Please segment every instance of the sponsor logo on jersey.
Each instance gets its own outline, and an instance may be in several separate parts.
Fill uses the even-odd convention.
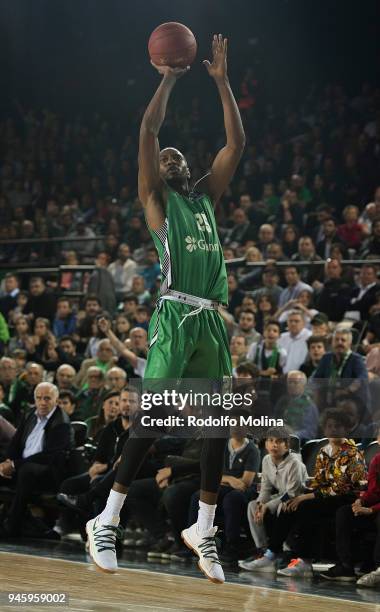
[[[186,236],[185,240],[186,248],[190,253],[196,250],[197,248],[201,250],[208,251],[219,251],[219,243],[208,243],[203,239],[197,239],[191,236]]]

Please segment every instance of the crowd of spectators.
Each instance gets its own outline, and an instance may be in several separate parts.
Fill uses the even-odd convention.
[[[2,277],[0,289],[0,482],[17,484],[11,512],[3,516],[2,536],[29,533],[52,534],[52,528],[25,521],[25,510],[37,485],[62,494],[65,504],[85,516],[103,503],[112,484],[113,469],[128,431],[130,406],[137,402],[128,389],[129,380],[144,375],[148,346],[147,331],[160,286],[160,265],[136,195],[136,138],[97,114],[90,118],[65,119],[50,111],[25,111],[19,107],[17,116],[0,122],[0,260]],[[377,437],[380,408],[377,398],[380,385],[380,285],[378,278],[380,251],[380,140],[379,91],[365,85],[356,97],[349,97],[339,85],[312,92],[294,108],[256,107],[254,100],[239,99],[249,143],[236,178],[215,209],[225,259],[229,264],[229,307],[221,311],[228,332],[235,378],[253,378],[257,394],[256,411],[283,418],[302,442],[328,434],[328,419],[345,428],[338,438],[351,439],[325,452],[340,455],[342,444],[364,444]],[[150,536],[151,555],[168,554],[167,525],[170,520],[176,558],[184,558],[179,535],[195,508],[199,483],[199,440],[191,440],[184,446],[172,439],[166,445],[160,441],[153,446],[128,499],[124,522],[137,513]],[[226,532],[226,559],[237,558],[237,544],[247,505],[255,496],[254,478],[261,469],[257,445],[238,433],[230,438],[219,503]],[[192,99],[191,108],[169,113],[166,130],[188,159],[194,181],[208,169],[216,145],[202,135],[202,111],[198,98]],[[93,453],[85,470],[64,467],[62,459],[76,443],[72,436],[81,430],[69,423],[86,422],[86,440],[91,442]],[[288,533],[286,523],[269,552],[276,555]],[[50,436],[29,436],[48,420]],[[262,523],[265,515],[257,504],[250,514]],[[306,573],[309,559],[303,549],[298,553]],[[235,458],[243,451],[245,470],[236,467]],[[65,265],[72,267],[45,273],[42,267]],[[51,452],[57,459],[55,471],[47,464]],[[28,274],[24,269],[31,265],[42,270]],[[33,466],[32,456],[45,456]],[[268,453],[279,460],[268,442]],[[48,419],[49,407],[56,417]],[[80,263],[90,267],[83,273]]]

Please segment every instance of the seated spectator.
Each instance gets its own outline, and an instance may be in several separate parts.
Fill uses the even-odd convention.
[[[225,322],[228,334],[230,338],[236,335],[239,336],[244,336],[248,345],[254,342],[258,342],[261,337],[255,328],[255,313],[250,310],[240,310],[238,321],[238,323],[235,322],[233,318],[225,309],[221,309],[220,312]]]
[[[69,390],[75,394],[78,390],[76,386],[73,384],[75,379],[76,373],[75,369],[71,365],[67,364],[63,364],[56,370],[56,381],[59,391]]]
[[[239,567],[246,570],[263,572],[276,571],[275,560],[282,550],[282,545],[278,545],[277,541],[282,539],[281,524],[278,519],[286,501],[293,499],[303,492],[307,476],[305,467],[300,459],[299,455],[291,452],[289,448],[290,444],[290,437],[286,428],[271,428],[266,432],[265,447],[268,454],[263,458],[260,491],[258,498],[248,504],[247,512],[250,529],[256,548],[262,555],[256,558],[239,561]]]
[[[241,208],[236,208],[233,212],[233,227],[228,232],[224,239],[224,245],[229,246],[235,248],[240,245],[245,243],[246,241],[255,239],[255,233],[254,229],[249,220],[245,211]]]
[[[309,291],[313,294],[313,289],[308,285],[300,280],[300,276],[298,271],[295,266],[290,265],[285,267],[285,278],[287,283],[287,287],[281,292],[279,299],[279,307],[283,306],[290,301],[297,298],[301,291],[305,290]]]
[[[254,286],[260,285],[260,281],[262,272],[260,267],[243,267],[239,273],[239,286],[243,289],[247,288],[250,289]],[[258,248],[252,246],[247,249],[245,255],[245,263],[259,262],[263,260],[262,256]],[[249,272],[246,272],[248,268]],[[224,255],[224,256],[226,260],[226,256]]]
[[[316,459],[314,476],[310,484],[312,492],[300,494],[286,503],[285,511],[281,512],[279,519],[282,525],[282,533],[286,539],[290,527],[294,527],[298,537],[293,540],[294,553],[296,558],[289,564],[287,568],[278,570],[278,575],[291,576],[312,576],[311,558],[314,556],[312,543],[315,539],[316,527],[324,524],[327,519],[334,519],[338,509],[344,505],[351,504],[355,501],[356,493],[366,482],[366,471],[365,462],[361,451],[357,449],[354,442],[343,437],[338,437],[338,431],[344,431],[347,427],[347,420],[343,412],[333,409],[325,412],[323,418],[323,427],[325,436],[329,432],[328,444],[321,449]],[[273,552],[280,553],[284,539],[280,538]]]
[[[117,305],[114,282],[113,277],[107,268],[110,259],[108,254],[104,251],[100,251],[97,255],[95,261],[95,268],[91,274],[88,286],[88,292],[97,295],[101,305],[102,309],[110,313],[114,313]]]
[[[88,436],[92,439],[94,444],[97,445],[100,436],[104,428],[118,417],[120,412],[119,407],[119,400],[120,392],[116,391],[109,391],[102,397],[102,405],[97,416],[91,417],[85,420],[88,425]]]
[[[132,326],[130,321],[127,315],[120,313],[116,317],[114,324],[114,329],[116,337],[121,341],[125,341],[128,337]]]
[[[277,346],[280,336],[280,326],[278,322],[272,319],[267,322],[264,329],[263,340],[258,343],[254,342],[249,346],[246,359],[253,362],[259,370],[260,377],[276,377],[281,376],[284,367],[286,363],[286,359],[287,355],[285,350]]]
[[[317,254],[324,260],[327,260],[332,257],[332,250],[334,245],[341,245],[346,253],[346,248],[343,241],[338,234],[338,230],[336,222],[333,217],[327,217],[322,224],[322,228],[323,238],[317,242],[316,250]]]
[[[305,374],[299,371],[290,371],[287,375],[286,379],[287,383],[287,393],[278,400],[274,410],[275,418],[283,418],[285,424],[296,436],[302,440],[314,439],[317,436],[319,427],[319,412],[310,395],[307,390],[307,378]]]
[[[318,405],[323,409],[326,405],[329,406],[335,405],[337,397],[357,396],[361,396],[368,410],[369,407],[368,373],[362,356],[352,351],[352,332],[346,329],[338,327],[333,334],[332,351],[325,354],[320,361],[313,376],[316,384],[316,389],[318,400]]]
[[[311,327],[312,335],[325,338],[326,343],[330,344],[329,343],[330,330],[328,317],[323,313],[319,313],[315,315],[311,321]]]
[[[339,322],[343,319],[346,308],[347,301],[350,291],[350,287],[342,277],[342,268],[341,263],[334,259],[326,262],[325,269],[325,277],[323,285],[315,280],[314,287],[317,291],[315,303],[318,310],[326,315],[329,321],[335,322]]]
[[[286,224],[282,231],[281,241],[284,255],[290,259],[297,253],[298,245],[298,237],[299,233],[297,227],[293,224]]]
[[[79,371],[81,364],[83,360],[83,356],[77,355],[76,344],[73,336],[62,336],[57,344],[51,344],[48,351],[49,355],[49,362],[44,363],[47,370],[56,370],[61,364],[69,364],[77,371]]]
[[[82,287],[82,283],[83,273],[80,271],[63,271],[61,274],[60,288],[64,290],[75,291],[80,291]],[[63,253],[62,253],[64,260],[64,265],[73,267],[80,265],[80,260],[77,253],[74,251],[68,251]]]
[[[143,377],[145,370],[147,361],[146,358],[146,351],[142,351],[141,347],[143,341],[146,345],[146,335],[138,333],[139,334],[132,333],[132,341],[127,339],[124,343],[118,339],[112,330],[109,322],[104,317],[98,320],[98,325],[100,329],[110,341],[117,354],[121,356],[129,364],[131,371],[131,376]],[[139,328],[134,328],[131,332],[139,332]],[[128,373],[122,370],[127,378]],[[145,357],[140,357],[141,353],[145,355]],[[131,349],[127,347],[131,345]]]
[[[278,343],[278,346],[286,351],[287,356],[286,363],[283,369],[284,373],[287,373],[292,370],[297,370],[302,365],[306,358],[307,354],[307,340],[311,335],[311,331],[305,328],[305,318],[304,313],[294,310],[289,313],[287,323],[289,331],[282,333]]]
[[[279,225],[290,224],[295,225],[300,231],[303,226],[303,212],[304,206],[299,200],[297,192],[292,189],[286,191],[281,200],[281,203],[276,220]]]
[[[259,298],[263,293],[268,294],[277,306],[280,296],[283,290],[279,285],[279,274],[275,266],[271,265],[263,268],[262,273],[262,287],[253,291],[251,295],[257,304]]]
[[[118,250],[118,258],[107,267],[113,278],[117,301],[119,302],[123,300],[126,294],[131,291],[133,278],[136,274],[137,264],[131,257],[129,245],[125,244],[120,244]]]
[[[28,360],[29,359],[43,364],[45,361],[49,361],[49,348],[51,345],[55,345],[56,341],[50,329],[50,323],[48,319],[40,317],[35,319],[34,326],[34,334],[30,339],[25,339]]]
[[[105,374],[102,369],[96,366],[90,366],[87,370],[84,381],[85,382],[84,387],[77,395],[78,404],[78,408],[84,420],[97,415],[101,407],[104,392]]]
[[[16,382],[17,376],[16,362],[12,358],[8,357],[2,357],[0,360],[0,382],[3,386],[5,395],[4,400],[7,405],[10,402],[9,397],[12,390],[13,393],[13,388]]]
[[[44,280],[40,277],[31,277],[29,284],[29,298],[22,312],[27,315],[30,314],[34,319],[41,318],[47,319],[51,323],[53,322],[56,310],[56,296],[47,289]]]
[[[268,264],[270,264],[274,265],[278,262],[287,260],[286,259],[284,255],[281,244],[277,242],[273,242],[268,244],[266,252],[267,252],[267,257],[266,259]]]
[[[308,355],[306,359],[300,368],[300,371],[304,373],[308,379],[315,374],[317,368],[320,361],[326,352],[327,342],[325,336],[315,336],[313,335],[308,338],[307,342],[308,350]]]
[[[105,382],[106,386],[109,391],[121,392],[121,391],[125,386],[127,382],[127,376],[125,371],[119,367],[115,366],[107,370]]]
[[[26,316],[22,315],[18,315],[14,321],[14,328],[15,334],[11,337],[8,345],[8,349],[9,353],[13,353],[17,349],[21,349],[28,350],[28,346],[31,347],[32,338],[30,332],[30,327],[29,320]]]
[[[336,552],[338,563],[326,571],[321,572],[321,576],[329,580],[346,582],[350,581],[355,582],[357,578],[354,568],[353,546],[352,537],[355,532],[365,535],[369,532],[376,531],[373,553],[373,571],[364,574],[357,582],[357,586],[376,587],[380,585],[380,452],[372,460],[369,467],[367,490],[360,495],[353,503],[340,507],[336,514]]]
[[[84,301],[84,310],[85,316],[81,320],[77,320],[77,337],[76,339],[80,344],[84,348],[87,344],[89,340],[92,335],[92,329],[93,323],[96,317],[101,311],[101,305],[100,301],[96,295],[88,294]]]
[[[123,301],[122,308],[122,313],[126,315],[133,326],[136,322],[135,316],[138,305],[138,300],[135,294],[127,294]]]
[[[378,256],[380,255],[380,218],[378,218],[373,221],[372,228],[371,236],[366,240],[364,242],[361,249],[361,257],[366,258],[371,255]]]
[[[17,297],[20,291],[19,287],[20,283],[18,276],[11,272],[7,272],[4,278],[4,289],[1,293],[0,302],[0,312],[4,317],[7,321],[9,313],[17,306]]]
[[[56,316],[53,323],[53,333],[58,339],[65,335],[69,335],[75,332],[76,328],[76,318],[72,311],[71,305],[69,299],[62,297],[57,300]]]
[[[258,234],[257,248],[258,248],[264,259],[267,259],[267,249],[268,245],[272,243],[275,239],[274,227],[270,224],[267,223],[260,226]]]
[[[132,282],[132,292],[136,295],[137,299],[139,305],[149,304],[151,300],[151,296],[148,290],[145,285],[145,281],[143,277],[138,275],[134,275]]]
[[[230,351],[231,355],[232,367],[235,368],[243,362],[246,361],[246,357],[248,348],[247,340],[245,336],[241,335],[233,335],[230,341]]]
[[[160,264],[158,258],[157,250],[153,247],[147,250],[146,258],[146,262],[144,268],[139,274],[144,278],[146,288],[150,291],[154,288],[157,277],[160,274],[161,270]]]
[[[361,442],[363,438],[368,437],[368,431],[373,429],[367,425],[370,420],[370,414],[360,397],[346,397],[342,397],[337,399],[336,405],[337,409],[342,410],[347,418],[348,422],[347,428],[346,437],[353,439],[357,442]]]
[[[136,310],[135,318],[136,322],[136,327],[140,327],[148,331],[150,319],[150,312],[147,306],[138,306]]]
[[[41,383],[43,379],[43,369],[41,365],[33,362],[29,362],[26,367],[25,373],[22,373],[16,381],[9,396],[8,403],[14,415],[14,423],[18,425],[21,421],[24,414],[34,405],[35,391],[37,385]]]
[[[351,319],[366,321],[369,317],[370,310],[377,302],[377,294],[379,293],[380,287],[377,276],[377,269],[375,265],[369,263],[363,265],[360,270],[359,276],[359,280],[356,287],[351,292],[346,303],[346,311],[345,316]]]
[[[105,374],[114,365],[115,361],[113,354],[113,350],[110,342],[108,339],[104,339],[99,342],[96,358],[85,359],[82,364],[79,372],[75,380],[76,386],[80,388],[86,388],[87,383],[85,383],[85,379],[88,368],[95,366],[101,369]]]
[[[45,492],[57,490],[65,474],[66,453],[70,450],[72,443],[72,432],[68,416],[57,406],[58,390],[55,386],[49,383],[41,383],[36,386],[34,396],[36,409],[24,417],[12,439],[6,455],[6,460],[0,463],[0,483],[15,487],[15,492],[11,505],[1,528],[2,536],[13,537],[21,535],[25,526],[25,516],[31,497],[38,491]]]
[[[270,293],[261,293],[257,299],[257,311],[255,315],[256,321],[256,328],[258,333],[262,334],[265,327],[268,321],[273,319],[276,311],[276,303]]]
[[[230,273],[227,277],[228,289],[228,312],[234,315],[237,307],[241,306],[244,296],[244,292],[238,288],[238,281],[236,275]]]
[[[318,313],[319,315],[318,310],[310,307],[311,305],[313,295],[312,291],[303,289],[299,293],[297,298],[290,300],[280,308],[277,311],[274,316],[274,318],[278,319],[280,324],[285,323],[288,318],[290,310],[298,310],[304,313],[305,319],[306,324],[309,329],[311,321]]]
[[[5,397],[5,393],[4,386],[1,382],[0,385],[0,414],[10,422],[12,423],[14,419],[14,415],[12,411],[9,407],[4,401]]]
[[[239,554],[240,533],[247,510],[247,505],[256,495],[256,489],[252,486],[254,478],[260,467],[260,456],[259,451],[255,444],[243,435],[243,431],[239,428],[232,428],[231,435],[225,451],[223,473],[217,501],[217,512],[224,518],[224,546],[222,558],[225,562],[237,561]],[[199,503],[199,491],[192,495],[189,511],[188,525],[193,524],[196,520]]]
[[[77,400],[74,394],[69,390],[60,390],[58,400],[58,405],[69,417],[70,421],[82,421],[82,416],[80,412],[77,408]]]
[[[0,411],[0,465],[6,458],[8,449],[10,442],[14,435],[16,431],[15,427],[5,418]]]
[[[359,216],[359,208],[351,205],[344,208],[343,212],[343,216],[345,223],[338,227],[337,234],[347,247],[355,250],[359,248],[363,238],[363,226],[358,222]]]
[[[298,251],[292,256],[292,260],[297,261],[306,261],[310,264],[303,266],[299,266],[298,269],[301,281],[306,283],[312,285],[315,280],[321,280],[323,276],[323,265],[315,265],[315,262],[322,261],[322,258],[316,254],[315,246],[311,237],[307,236],[302,236],[298,242]]]

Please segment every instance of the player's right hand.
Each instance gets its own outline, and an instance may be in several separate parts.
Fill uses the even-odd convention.
[[[184,68],[176,68],[168,66],[164,66],[155,64],[151,61],[152,66],[162,75],[165,77],[174,77],[176,80],[185,74],[190,70],[190,66],[188,66]]]

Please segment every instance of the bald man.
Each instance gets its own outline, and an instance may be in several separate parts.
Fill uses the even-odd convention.
[[[69,417],[57,406],[58,394],[58,389],[54,384],[44,382],[37,385],[34,392],[35,409],[23,418],[10,444],[5,461],[0,464],[0,485],[15,487],[15,493],[10,509],[0,529],[0,537],[14,537],[26,533],[27,525],[26,521],[28,504],[36,492],[44,492],[57,491],[59,485],[65,477],[66,454],[72,446],[73,437]]]

